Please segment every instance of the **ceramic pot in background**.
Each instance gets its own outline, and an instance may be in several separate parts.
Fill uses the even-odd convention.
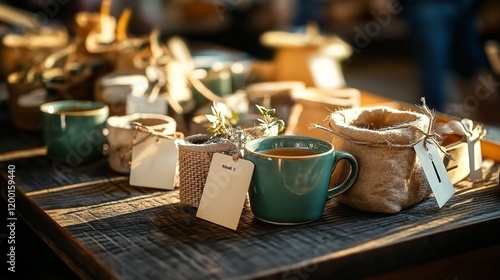
[[[102,134],[102,130],[109,115],[109,107],[103,103],[91,101],[87,101],[66,100],[64,101],[56,101],[45,103],[39,107],[42,114],[42,126],[44,139],[47,147],[47,155],[50,159],[58,161],[63,163],[70,167],[74,167],[103,157],[103,150],[104,138]]]
[[[17,129],[29,131],[40,131],[42,127],[40,106],[47,101],[47,93],[42,82],[38,81],[31,83],[27,83],[25,80],[25,72],[14,72],[9,75],[7,79],[7,87],[9,94],[9,111],[11,122]]]

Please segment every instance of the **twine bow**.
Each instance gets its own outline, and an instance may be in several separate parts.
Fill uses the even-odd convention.
[[[442,135],[438,134],[434,129],[434,124],[436,120],[436,116],[435,111],[429,109],[427,105],[424,97],[421,98],[422,104],[421,106],[417,105],[417,106],[422,112],[425,115],[429,118],[429,123],[427,129],[425,132],[418,128],[414,126],[414,128],[421,132],[423,135],[422,139],[413,144],[412,146],[421,141],[423,141],[423,147],[427,152],[427,143],[434,143],[445,156],[447,158],[451,160],[455,160],[441,145],[443,139]]]

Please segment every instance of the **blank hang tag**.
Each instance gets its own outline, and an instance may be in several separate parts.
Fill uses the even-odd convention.
[[[440,208],[450,199],[455,192],[455,189],[449,177],[438,150],[434,143],[427,143],[425,148],[422,140],[414,146],[416,153],[432,190]]]
[[[177,150],[174,139],[159,138],[156,136],[150,136],[144,132],[138,132],[134,140],[135,143],[140,142],[132,147],[132,157],[130,177],[129,181],[130,185],[170,190],[175,189],[175,179],[177,160]],[[141,142],[145,137],[146,139]]]
[[[247,160],[239,158],[236,162],[231,156],[216,153],[213,156],[204,188],[196,216],[203,219],[231,229],[236,230],[239,222],[252,176],[254,167],[253,163]]]
[[[316,87],[323,88],[337,88],[345,86],[344,78],[338,62],[334,60],[334,58],[318,54],[315,54],[310,57],[308,61],[310,71],[313,77],[314,82]]]
[[[479,131],[480,130],[476,129],[472,131],[472,135],[467,137],[468,148],[469,160],[470,172],[469,176],[471,180],[478,180],[483,178],[482,167],[482,162],[481,143],[479,139]]]
[[[166,102],[162,96],[158,96],[152,103],[148,99],[148,95],[136,96],[129,94],[126,98],[126,114],[129,115],[135,113],[148,113],[163,114],[167,114],[168,107]]]

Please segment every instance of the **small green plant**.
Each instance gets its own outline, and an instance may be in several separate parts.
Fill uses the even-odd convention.
[[[265,118],[261,119],[259,117],[258,121],[260,122],[259,126],[263,129],[263,133],[265,136],[273,134],[272,133],[272,129],[277,129],[277,133],[280,133],[284,131],[285,127],[285,122],[281,119],[276,116],[276,110],[272,108],[270,109],[264,107],[257,104],[256,106],[257,108],[263,116]]]
[[[230,138],[229,137],[233,128],[236,124],[238,120],[238,116],[234,114],[227,108],[224,111],[219,108],[219,106],[224,106],[213,102],[211,108],[212,114],[207,114],[205,115],[207,119],[212,125],[206,129],[210,135],[211,138],[220,137]]]
[[[232,113],[226,106],[225,110],[220,109],[219,106],[225,106],[222,104],[218,104],[214,102],[211,107],[212,114],[207,114],[205,115],[207,119],[212,125],[207,130],[211,138],[222,137],[222,138],[231,139],[239,138],[244,139],[252,138],[257,136],[255,133],[250,131],[251,128],[247,129],[243,129],[236,125],[238,121],[238,115]],[[252,129],[258,129],[261,136],[265,136],[276,135],[284,131],[285,123],[283,120],[276,116],[276,110],[263,107],[265,106],[255,105],[263,117],[258,119],[259,124]]]

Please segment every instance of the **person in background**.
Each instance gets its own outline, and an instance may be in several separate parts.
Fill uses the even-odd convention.
[[[288,4],[292,7],[293,15],[291,25],[296,26],[305,26],[312,21],[318,22],[319,26],[323,24],[323,9],[325,6],[325,1],[321,0],[296,0],[291,2],[293,3]]]
[[[405,15],[410,28],[410,34],[416,53],[420,69],[421,89],[429,107],[445,113],[453,97],[450,87],[450,72],[456,73],[465,82],[474,83],[479,74],[491,72],[481,39],[478,33],[477,20],[477,13],[482,1],[470,0],[402,0]]]

